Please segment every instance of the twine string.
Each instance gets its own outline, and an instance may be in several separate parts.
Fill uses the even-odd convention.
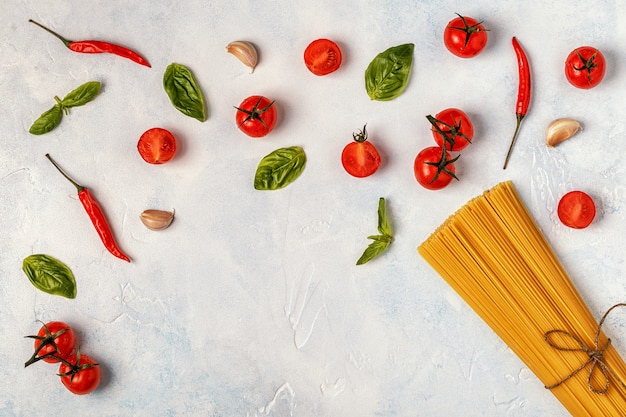
[[[605,312],[600,321],[596,330],[593,349],[586,346],[582,340],[578,337],[569,332],[562,330],[550,330],[544,334],[544,340],[553,348],[561,351],[578,352],[583,352],[588,355],[588,359],[583,364],[556,383],[544,388],[551,389],[556,388],[576,375],[590,365],[587,381],[588,389],[597,394],[603,395],[609,390],[611,377],[617,381],[622,387],[626,388],[626,385],[612,369],[605,363],[603,355],[612,343],[610,337],[601,347],[599,341],[601,332],[601,328],[610,312],[618,307],[626,307],[626,303],[620,303],[614,305]],[[561,346],[552,341],[552,335],[559,334],[567,337],[573,340],[579,347],[575,348]],[[594,372],[598,368],[604,378],[604,385],[599,388],[595,386],[592,381]]]

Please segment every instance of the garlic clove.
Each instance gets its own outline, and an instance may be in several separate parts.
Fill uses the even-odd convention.
[[[168,227],[172,222],[174,218],[174,211],[152,210],[146,210],[141,213],[140,218],[142,222],[148,229],[153,230],[162,230]]]
[[[566,140],[582,129],[582,125],[576,120],[569,118],[559,118],[550,123],[546,131],[546,144],[551,147],[553,147]]]
[[[250,74],[254,71],[258,61],[258,54],[256,49],[252,43],[245,41],[235,41],[228,44],[226,48],[226,52],[230,53],[240,60],[243,64],[250,68]]]

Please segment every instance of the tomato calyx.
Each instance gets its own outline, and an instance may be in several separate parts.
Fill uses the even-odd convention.
[[[432,166],[437,168],[437,171],[433,177],[429,182],[429,185],[433,183],[437,180],[441,173],[444,173],[457,180],[459,180],[454,171],[447,168],[447,166],[452,164],[459,159],[460,155],[458,155],[454,158],[448,159],[448,152],[445,145],[441,149],[442,151],[440,160],[436,162],[431,162],[425,161],[424,164]]]
[[[353,133],[353,138],[356,142],[361,143],[367,141],[367,137],[368,137],[366,129],[366,123],[363,128],[363,129]]]
[[[69,367],[68,371],[64,373],[56,374],[60,377],[70,377],[70,385],[76,375],[83,370],[99,366],[99,363],[87,363],[80,365],[81,354],[80,353],[80,349],[77,349],[75,357],[76,358],[75,363],[73,363],[65,359],[60,358],[60,361],[64,364]]]
[[[271,101],[268,105],[260,109],[259,108],[260,103],[264,97],[259,97],[258,101],[255,104],[252,109],[248,110],[235,106],[236,109],[241,112],[246,114],[248,116],[240,123],[239,127],[240,127],[249,121],[257,120],[264,126],[262,127],[268,128],[266,123],[261,116],[264,113],[270,109],[273,105],[275,101]]]
[[[449,144],[451,150],[454,146],[457,138],[459,137],[466,141],[466,142],[471,143],[471,139],[467,135],[463,133],[462,128],[462,120],[460,117],[458,123],[455,120],[453,125],[442,121],[436,118],[431,115],[427,115],[426,117],[433,127],[433,131],[440,135],[443,141],[443,145]],[[445,126],[446,130],[440,128],[441,125]]]
[[[480,28],[484,21],[480,21],[472,25],[468,24],[464,16],[460,15],[459,13],[455,13],[461,20],[463,24],[463,27],[453,26],[449,26],[450,30],[451,29],[457,30],[465,32],[465,36],[464,47],[468,45],[471,35],[480,32],[485,32],[489,29]]]
[[[582,64],[583,65],[579,67],[572,65],[573,68],[578,71],[586,71],[587,79],[590,84],[592,80],[591,73],[593,69],[597,68],[597,63],[596,65],[595,60],[598,54],[598,50],[595,51],[592,56],[587,59],[584,58],[577,48],[576,53]]]
[[[41,341],[40,345],[36,348],[33,354],[29,360],[25,362],[25,367],[29,366],[36,362],[49,358],[53,358],[62,361],[63,359],[58,356],[59,349],[55,341],[56,337],[57,338],[70,329],[64,328],[54,333],[51,333],[47,325],[42,322],[43,326],[42,326],[45,330],[45,336],[33,335],[29,335],[24,337],[34,339]],[[39,356],[39,352],[47,346],[52,346],[55,351]]]

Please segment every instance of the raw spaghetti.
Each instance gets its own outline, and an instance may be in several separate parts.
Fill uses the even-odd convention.
[[[419,253],[499,336],[557,398],[573,416],[612,417],[626,415],[626,389],[621,381],[626,381],[626,364],[604,334],[574,286],[519,196],[511,182],[503,182],[469,202],[446,220],[418,249]],[[587,363],[586,369],[574,372]]]

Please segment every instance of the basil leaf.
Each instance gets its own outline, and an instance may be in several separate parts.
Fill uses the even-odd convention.
[[[49,132],[59,125],[62,119],[63,111],[61,105],[57,104],[50,109],[40,115],[40,116],[33,124],[29,129],[29,133],[36,135],[41,135]]]
[[[392,100],[401,94],[407,86],[412,65],[413,57],[414,44],[410,43],[389,48],[377,55],[367,68],[365,72],[365,84],[367,93],[372,100],[385,101]]]
[[[22,268],[30,281],[36,288],[44,292],[54,295],[58,295],[72,299],[76,297],[76,284],[74,276],[70,269],[61,261],[51,256],[43,254],[33,254],[24,259]]]
[[[356,265],[360,265],[364,264],[378,256],[385,251],[390,244],[390,242],[382,240],[374,240],[366,249],[362,255],[358,260]]]
[[[388,246],[392,243],[394,239],[392,233],[389,219],[386,212],[385,199],[381,197],[379,200],[378,211],[378,229],[381,234],[379,235],[368,236],[368,239],[373,240],[361,256],[357,261],[356,265],[360,265],[364,264],[378,256],[386,250]]]
[[[380,234],[391,236],[392,232],[389,220],[387,216],[386,210],[385,199],[381,197],[379,200],[378,213],[378,230]]]
[[[283,188],[293,182],[300,176],[304,169],[306,164],[306,156],[303,149],[297,146],[281,148],[274,151],[263,158],[260,162],[257,168],[254,180],[254,188],[258,190],[274,190]]]
[[[194,118],[202,122],[206,121],[205,105],[202,93],[193,75],[189,69],[183,65],[175,63],[171,63],[166,69],[163,80],[164,88],[174,107],[187,116]]]
[[[61,102],[62,106],[68,108],[72,107],[76,107],[84,105],[93,100],[100,92],[101,87],[101,83],[97,81],[92,81],[83,84],[66,95]]]

